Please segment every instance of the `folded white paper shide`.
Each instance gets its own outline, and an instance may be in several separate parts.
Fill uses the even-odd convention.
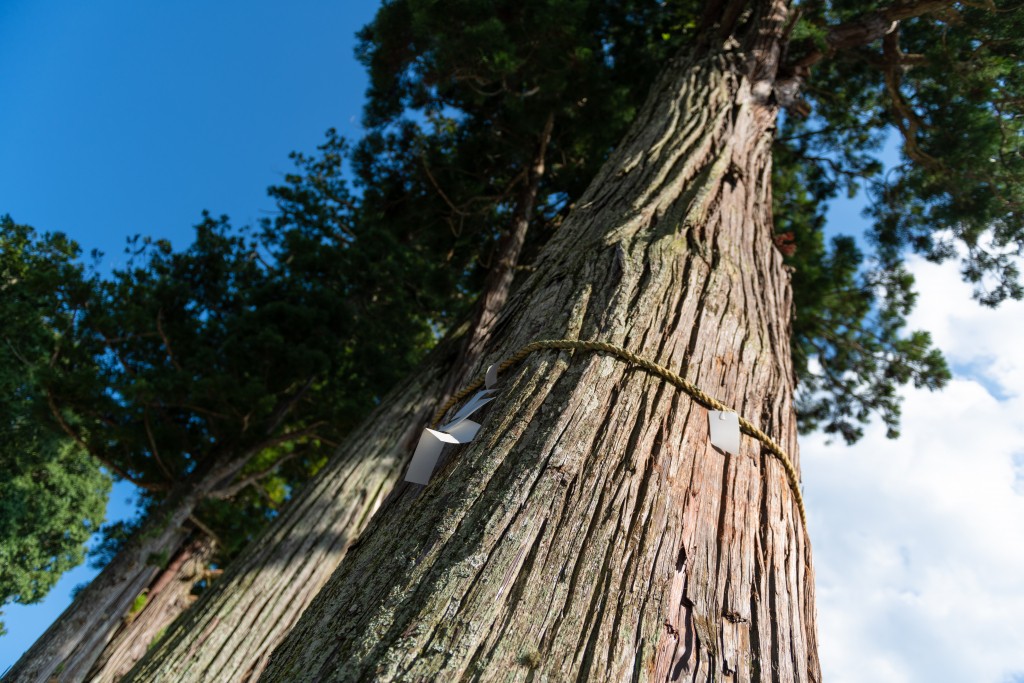
[[[406,474],[405,480],[414,483],[424,485],[428,483],[445,444],[465,444],[471,442],[479,430],[480,424],[468,419],[474,413],[495,398],[491,394],[496,391],[489,388],[478,392],[457,412],[450,422],[436,430],[427,428],[423,431]],[[488,369],[488,379],[492,380],[492,369]],[[496,371],[493,377],[496,381]]]
[[[734,412],[709,411],[710,439],[713,445],[729,453],[739,454],[740,444],[740,432],[738,414]]]

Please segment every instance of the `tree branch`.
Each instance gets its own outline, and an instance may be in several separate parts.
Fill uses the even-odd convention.
[[[250,450],[254,453],[302,438],[315,436],[317,428],[327,424],[324,420],[310,424],[306,427],[291,432],[287,432],[278,436],[262,442]]]
[[[209,497],[222,500],[232,498],[248,486],[253,485],[277,471],[282,464],[298,456],[303,451],[295,450],[283,456],[266,469],[247,476],[232,484],[210,492]]]
[[[421,161],[426,175],[428,179],[440,196],[453,212],[461,217],[470,215],[455,205],[443,190],[438,183],[431,172],[425,154],[421,154]]]
[[[174,478],[160,456],[151,427],[148,415],[148,410],[144,407],[143,412],[145,430],[150,444],[151,451],[157,464],[169,482],[173,482]]]
[[[162,322],[162,307],[158,312],[156,322],[157,331],[162,340],[165,349],[168,357],[172,364],[179,372],[182,368],[175,358],[172,352],[170,342],[168,337],[163,329]]]
[[[825,47],[816,47],[793,64],[791,68],[799,75],[815,64],[841,51],[872,43],[894,30],[898,22],[949,8],[955,4],[953,0],[909,0],[894,4],[833,27],[829,31],[825,39]]]
[[[131,476],[124,470],[108,459],[101,456],[84,441],[81,437],[66,421],[61,414],[59,409],[51,392],[47,389],[46,396],[51,412],[61,429],[81,448],[92,456],[113,473],[140,488],[149,491],[167,491],[169,486],[143,482]]]
[[[32,366],[19,352],[8,337],[5,336],[4,339],[6,343],[11,350],[15,357],[24,365],[28,368]]]
[[[211,538],[219,547],[224,548],[224,544],[217,534],[207,525],[203,522],[193,513],[188,515],[188,520],[193,524],[201,531]]]
[[[265,433],[269,435],[276,431],[284,419],[291,410],[305,395],[312,386],[315,378],[311,376],[298,392],[290,398],[285,401],[276,409],[275,413],[271,416],[270,423]],[[317,423],[318,425],[324,423]]]
[[[908,157],[925,166],[934,168],[940,166],[940,162],[934,157],[921,150],[917,141],[917,132],[922,125],[920,119],[900,91],[902,75],[902,54],[898,44],[899,35],[897,30],[885,35],[883,42],[883,53],[886,57],[884,73],[887,92],[892,102],[892,109],[896,124],[904,139],[904,149]]]
[[[254,455],[272,447],[307,437],[312,437],[316,435],[316,429],[327,423],[320,421],[300,429],[285,433],[273,438],[264,441],[249,448],[239,457],[224,464],[213,476],[215,483],[208,496],[212,498],[224,498],[223,491],[231,489],[234,485],[217,486],[222,482],[230,482],[245,466]],[[284,462],[281,458],[277,463]]]
[[[325,421],[319,421],[303,428],[282,434],[265,440],[245,449],[241,455],[217,465],[211,470],[202,475],[203,480],[209,480],[211,483],[209,491],[218,491],[222,482],[230,482],[246,465],[252,457],[260,452],[278,445],[303,438],[316,436],[316,429],[325,424]],[[211,494],[204,494],[213,497],[218,497]]]

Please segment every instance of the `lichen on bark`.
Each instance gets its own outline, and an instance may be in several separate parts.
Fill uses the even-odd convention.
[[[673,388],[616,360],[590,354],[537,353],[505,378],[474,443],[453,453],[421,496],[408,488],[393,493],[271,660],[263,680],[672,680],[681,677],[756,679],[819,680],[809,547],[782,467],[754,441],[745,438],[740,454],[728,455],[708,445],[706,412]],[[677,370],[772,435],[798,462],[789,352],[790,282],[771,240],[771,142],[777,110],[770,97],[773,61],[784,14],[772,8],[754,22],[749,38],[670,63],[632,129],[538,261],[536,271],[505,307],[477,371],[537,338],[580,338],[611,342]]]

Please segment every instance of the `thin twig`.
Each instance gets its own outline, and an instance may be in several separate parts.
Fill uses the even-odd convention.
[[[222,548],[226,547],[222,540],[219,537],[212,529],[198,518],[194,513],[189,513],[188,520],[196,526],[200,530],[212,539],[216,544]]]
[[[162,340],[168,357],[172,364],[177,370],[181,371],[182,368],[173,355],[169,339],[164,330],[162,324],[162,308],[158,310],[156,322],[157,331]]]
[[[281,457],[270,466],[261,471],[251,474],[228,486],[223,487],[210,493],[209,497],[223,500],[232,498],[248,486],[253,485],[277,471],[282,464],[296,457],[303,452],[299,450],[295,450]]]
[[[155,461],[169,482],[173,482],[174,478],[162,459],[157,448],[155,439],[151,427],[148,414],[148,411],[145,407],[143,410],[144,424],[151,450]]]

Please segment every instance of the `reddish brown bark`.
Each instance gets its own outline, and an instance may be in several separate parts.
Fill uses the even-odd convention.
[[[189,607],[197,599],[192,590],[197,581],[213,579],[213,574],[208,567],[215,553],[216,544],[208,537],[202,534],[182,548],[144,593],[146,597],[145,607],[137,613],[129,613],[86,677],[90,681],[96,683],[107,683],[120,680],[147,651],[162,634],[169,624]]]
[[[709,445],[707,412],[658,379],[597,355],[538,352],[505,378],[474,443],[454,453],[421,496],[406,488],[392,495],[270,661],[264,681],[573,680],[820,680],[809,542],[780,462],[746,438],[739,454],[725,454]],[[774,437],[798,464],[789,345],[789,278],[771,238],[771,147],[777,108],[773,90],[786,11],[782,3],[753,3],[754,15],[730,17],[743,33],[669,65],[631,131],[537,262],[537,270],[507,304],[473,374],[537,338],[580,338],[611,342],[680,372]]]

